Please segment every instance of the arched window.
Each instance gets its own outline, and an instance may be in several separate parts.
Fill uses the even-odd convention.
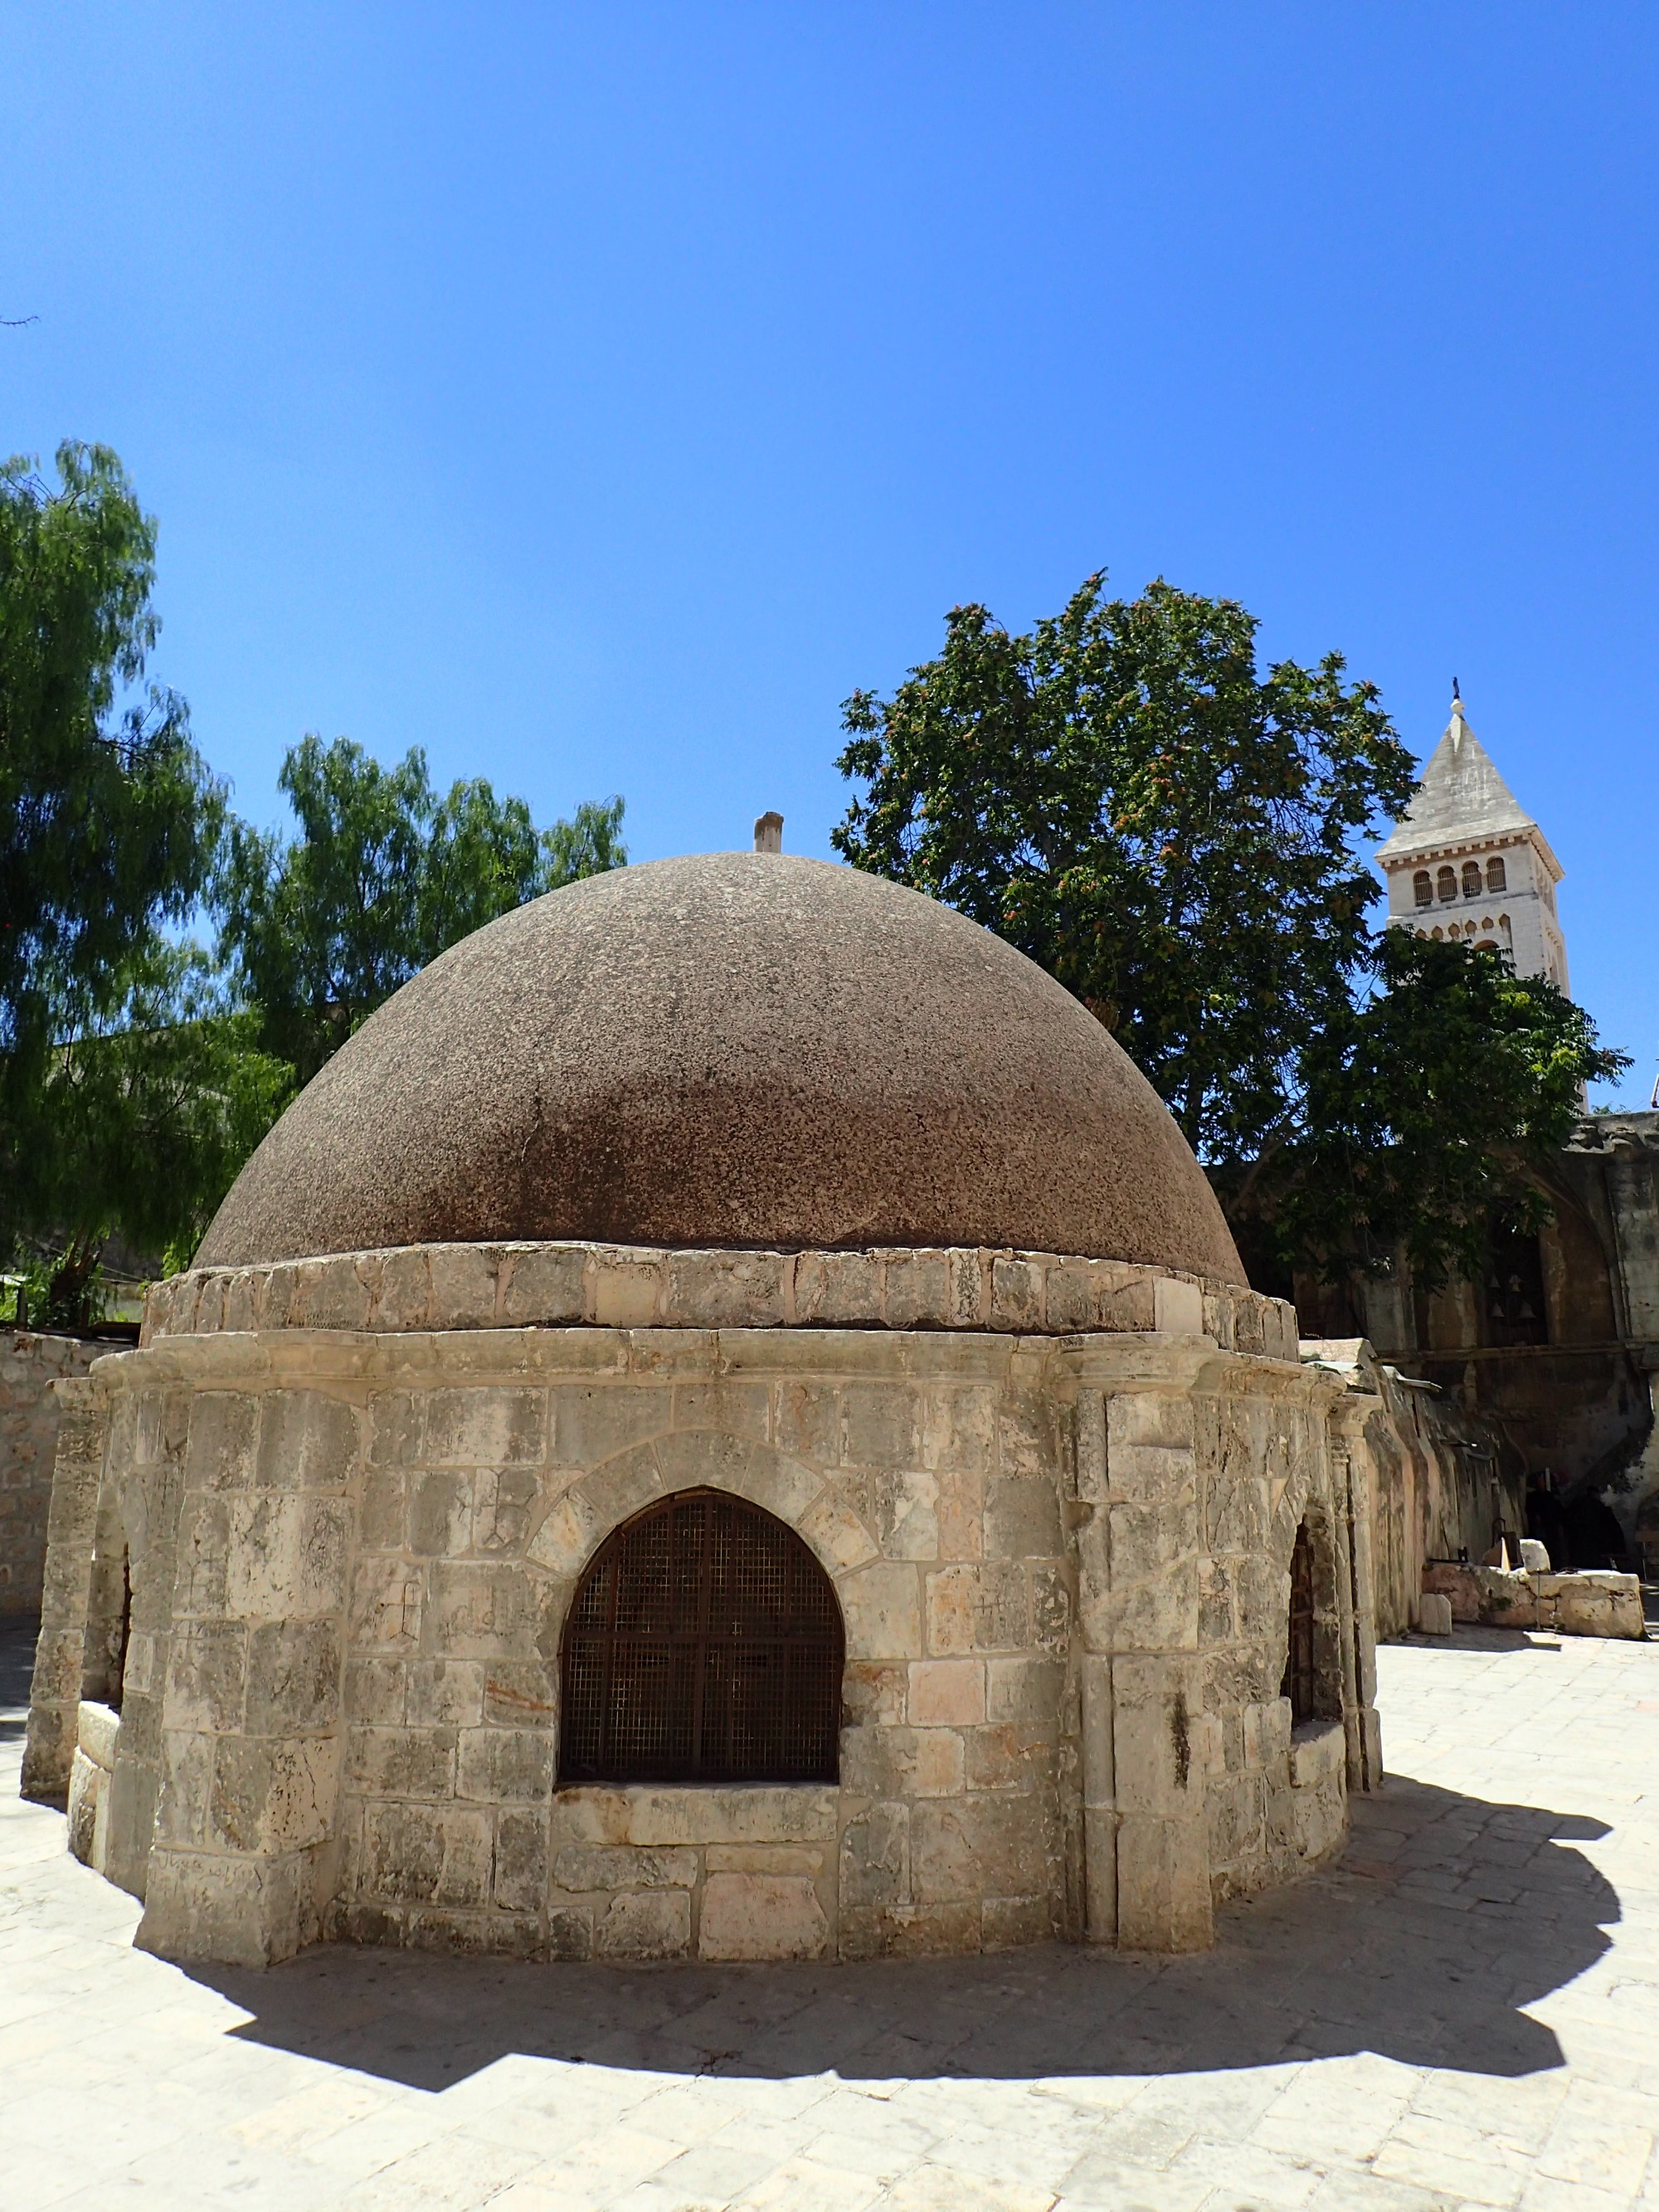
[[[1504,893],[1506,890],[1505,864],[1502,857],[1494,857],[1487,861],[1486,873],[1486,888],[1491,894]]]
[[[1419,870],[1413,875],[1413,894],[1415,903],[1419,908],[1430,906],[1433,900],[1433,890],[1431,878],[1427,870]]]
[[[1483,890],[1482,872],[1479,861],[1468,860],[1462,866],[1462,890],[1465,898],[1478,898]]]
[[[1443,902],[1449,902],[1456,899],[1458,889],[1457,876],[1455,869],[1449,865],[1441,866],[1437,872],[1437,886],[1438,897]]]
[[[582,1577],[563,1638],[560,1782],[814,1783],[836,1781],[844,1642],[839,1607],[829,1578],[798,1534],[760,1508],[725,1492],[701,1490],[678,1493],[629,1522],[607,1540]]]
[[[1279,1695],[1291,1701],[1292,1724],[1297,1727],[1319,1717],[1315,1640],[1315,1604],[1313,1558],[1308,1525],[1305,1520],[1298,1527],[1291,1555],[1287,1659]]]

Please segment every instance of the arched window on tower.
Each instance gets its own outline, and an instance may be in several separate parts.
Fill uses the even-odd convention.
[[[1413,895],[1416,907],[1425,908],[1433,904],[1433,889],[1431,878],[1426,869],[1415,872],[1413,878]]]
[[[1486,887],[1489,893],[1498,894],[1506,891],[1505,864],[1502,857],[1494,857],[1487,861],[1486,872]]]
[[[708,1490],[680,1492],[632,1519],[607,1540],[580,1580],[565,1629],[562,1654],[560,1782],[817,1783],[837,1780],[844,1639],[839,1606],[830,1579],[801,1539],[781,1522],[743,1498]]]
[[[1437,882],[1437,894],[1441,902],[1449,902],[1455,901],[1458,894],[1458,882],[1455,870],[1448,864],[1438,868]]]
[[[1462,873],[1462,884],[1463,896],[1468,898],[1479,898],[1484,888],[1482,872],[1480,863],[1472,860],[1465,862]]]

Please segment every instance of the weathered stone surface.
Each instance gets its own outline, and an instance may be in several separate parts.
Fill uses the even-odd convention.
[[[698,1954],[702,1959],[734,1960],[807,1960],[822,1956],[828,1944],[828,1924],[812,1881],[800,1875],[728,1872],[710,1874],[703,1887],[699,1910]]]
[[[670,1959],[686,1955],[690,1943],[690,1897],[687,1891],[677,1889],[621,1893],[613,1897],[593,1926],[593,1948],[599,1956],[621,1960]]]

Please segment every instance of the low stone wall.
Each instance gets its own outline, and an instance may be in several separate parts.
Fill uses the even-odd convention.
[[[1639,1581],[1636,1575],[1605,1571],[1555,1574],[1439,1563],[1424,1569],[1423,1590],[1449,1598],[1454,1620],[1486,1626],[1550,1631],[1560,1633],[1643,1641],[1646,1634]]]
[[[33,1615],[40,1608],[59,1411],[50,1386],[60,1378],[82,1375],[107,1346],[68,1336],[0,1328],[0,1615]]]
[[[1243,1289],[1121,1262],[981,1248],[836,1251],[676,1250],[569,1243],[411,1247],[238,1269],[197,1269],[155,1285],[149,1293],[142,1342],[198,1334],[303,1328],[383,1332],[528,1327],[931,1329],[1060,1335],[1096,1332],[1205,1333],[1223,1350],[1293,1360],[1297,1357],[1294,1308]]]

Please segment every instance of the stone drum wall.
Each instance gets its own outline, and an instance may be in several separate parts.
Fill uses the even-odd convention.
[[[98,1784],[97,1846],[105,1870],[146,1900],[139,1941],[173,1955],[271,1960],[320,1936],[558,1958],[854,1958],[1065,1938],[1170,1950],[1208,1942],[1215,1901],[1285,1878],[1340,1846],[1348,1790],[1380,1774],[1350,1457],[1333,1422],[1341,1382],[1285,1357],[1283,1309],[1147,1270],[975,1255],[974,1284],[1029,1284],[1026,1328],[965,1326],[698,1326],[696,1314],[741,1309],[773,1255],[605,1255],[650,1286],[651,1325],[514,1325],[501,1310],[514,1279],[595,1287],[593,1251],[562,1246],[474,1267],[464,1325],[434,1328],[467,1254],[375,1255],[350,1280],[421,1282],[420,1323],[320,1328],[256,1314],[256,1292],[167,1289],[145,1349],[98,1364],[59,1466],[48,1620],[37,1669],[27,1784],[39,1795],[67,1786],[83,1695],[120,1711]],[[838,1780],[812,1785],[557,1784],[561,1638],[578,1580],[608,1535],[653,1501],[696,1487],[738,1493],[796,1532],[831,1581],[845,1637]],[[1294,1722],[1285,1676],[1291,1552],[1302,1528],[1313,1549],[1317,1710]],[[1129,1327],[1045,1329],[1046,1302],[1065,1267],[1104,1285]],[[97,1563],[120,1548],[131,1571],[130,1617],[116,1639]],[[811,1268],[860,1255],[792,1255],[792,1298]]]

